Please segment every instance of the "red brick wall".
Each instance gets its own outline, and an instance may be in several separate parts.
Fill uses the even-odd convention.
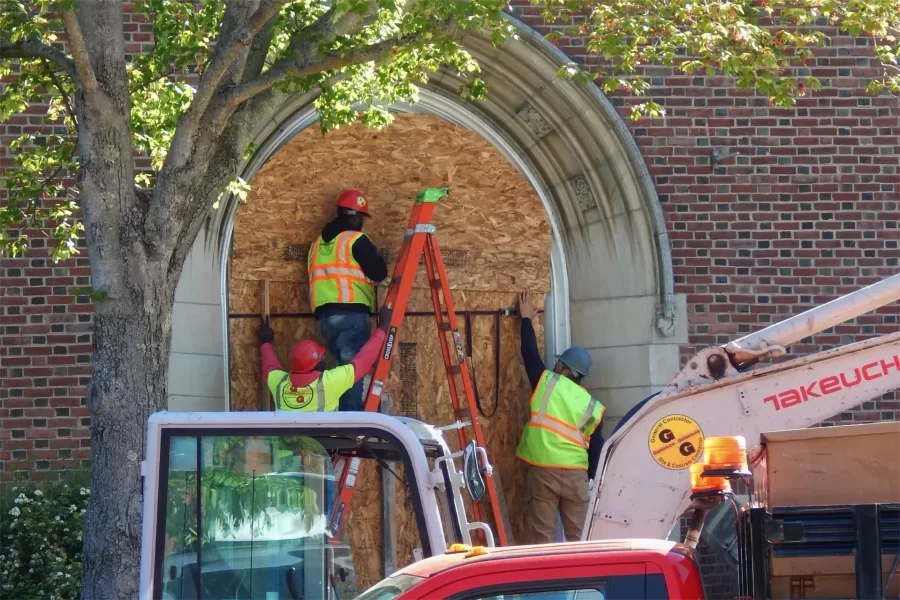
[[[771,109],[764,99],[736,90],[726,78],[686,77],[664,68],[649,69],[654,88],[650,96],[666,106],[667,118],[631,123],[622,97],[615,97],[652,174],[666,216],[672,248],[677,293],[689,294],[689,355],[705,345],[723,342],[900,271],[898,192],[900,188],[900,104],[896,98],[865,95],[866,79],[879,73],[867,39],[835,36],[830,47],[818,50],[810,72],[822,79],[825,88],[800,100],[794,110]],[[87,458],[88,420],[82,392],[90,372],[90,305],[72,300],[73,287],[88,284],[86,257],[55,265],[45,259],[46,241],[38,239],[29,257],[0,262],[0,445],[0,478],[52,476],[52,470],[70,467]],[[794,353],[806,353],[896,330],[900,306],[894,305],[793,347]],[[897,419],[900,401],[890,395],[835,418],[834,422]],[[8,145],[23,128],[40,125],[40,106],[0,126],[0,168],[9,164]],[[137,53],[150,41],[150,26],[140,16],[126,14],[126,50]],[[529,3],[516,1],[514,11],[520,19],[545,34],[548,30]],[[580,39],[564,39],[560,47],[574,59],[590,66]],[[725,155],[720,165],[713,167],[709,160],[714,147]]]
[[[91,374],[92,343],[91,338],[93,307],[86,296],[74,297],[75,289],[91,285],[86,249],[80,244],[82,254],[77,258],[58,264],[48,258],[49,230],[30,231],[31,249],[26,258],[0,258],[0,480],[57,478],[61,470],[87,466],[89,457],[90,417],[85,404],[84,391]],[[15,116],[0,125],[0,169],[5,169],[12,163],[8,145],[21,134],[49,132],[51,128],[44,123],[45,105],[33,104],[25,114]],[[143,15],[133,13],[133,5],[124,4],[125,50],[128,58],[152,48],[152,26]],[[137,168],[148,166],[146,159],[138,159]],[[5,198],[5,190],[0,189],[0,202]],[[55,200],[46,200],[48,209]]]
[[[667,118],[632,122],[625,97],[613,97],[643,154],[663,208],[672,249],[676,293],[688,294],[689,345],[682,352],[684,358],[705,347],[734,339],[900,271],[900,99],[890,96],[871,97],[864,91],[869,80],[881,74],[869,39],[838,35],[836,28],[821,28],[832,40],[828,47],[816,49],[807,70],[820,79],[824,88],[798,100],[791,110],[770,107],[767,99],[736,89],[728,78],[682,75],[669,68],[650,67],[645,72],[654,87],[648,96],[666,107]],[[898,330],[899,304],[894,304],[791,346],[793,354],[807,354]],[[900,402],[894,393],[836,417],[828,423],[865,422],[899,418]],[[518,0],[512,4],[519,19],[546,35],[552,28],[544,25],[537,8]],[[588,69],[598,60],[586,54],[583,40],[562,37],[559,48]],[[713,148],[723,157],[717,166],[710,163]]]
[[[89,456],[89,413],[84,403],[84,388],[91,374],[91,349],[92,306],[85,302],[86,298],[74,299],[72,293],[74,288],[90,281],[86,258],[72,260],[65,264],[53,264],[47,257],[46,240],[36,239],[29,257],[22,259],[5,259],[0,262],[0,411],[0,479],[42,479],[56,477],[59,471],[87,463]]]
[[[665,68],[646,69],[654,88],[649,95],[666,108],[667,118],[631,122],[626,97],[614,97],[643,155],[662,204],[672,248],[676,293],[688,294],[689,345],[682,349],[683,359],[709,345],[723,343],[900,271],[900,100],[893,97],[871,97],[864,92],[868,79],[879,74],[869,39],[846,37],[826,28],[832,46],[818,50],[809,71],[823,82],[823,89],[799,99],[794,110],[771,108],[766,99],[735,89],[730,80],[720,77],[689,77]],[[792,354],[806,354],[897,330],[900,307],[897,303],[796,344],[791,349]],[[738,592],[736,569],[716,552],[704,536],[697,548],[707,598],[733,599]],[[899,419],[900,401],[895,392],[831,419],[822,425]],[[583,40],[563,38],[559,48],[588,69],[595,59],[586,56]],[[514,9],[521,20],[543,33],[549,32],[533,6],[516,0]],[[709,158],[716,147],[724,157],[714,168]]]

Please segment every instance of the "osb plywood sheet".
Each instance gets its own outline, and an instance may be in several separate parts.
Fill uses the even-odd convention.
[[[391,270],[397,257],[416,193],[429,186],[450,186],[452,195],[438,203],[433,220],[448,269],[448,278],[455,289],[482,290],[549,289],[550,224],[539,198],[518,171],[490,144],[475,133],[428,115],[398,115],[395,122],[384,131],[367,130],[358,125],[339,128],[323,138],[317,128],[306,129],[277,152],[253,179],[247,203],[240,206],[236,215],[231,277],[236,280],[308,281],[305,266],[307,248],[334,214],[333,201],[344,188],[360,188],[368,197],[372,214],[364,229],[378,247],[388,252]]]
[[[350,544],[354,559],[355,576],[359,592],[364,591],[382,579],[382,559],[383,549],[381,527],[381,491],[378,465],[373,461],[369,460],[359,474],[355,487],[354,497],[346,523]]]
[[[549,289],[550,226],[539,200],[520,174],[491,146],[475,134],[426,115],[399,115],[396,122],[384,132],[368,131],[354,125],[322,136],[314,128],[302,133],[280,150],[254,178],[248,202],[240,207],[236,217],[233,255],[229,265],[229,314],[259,314],[261,303],[259,279],[269,280],[271,313],[310,313],[305,257],[310,243],[333,215],[333,200],[344,188],[359,187],[368,195],[373,213],[364,230],[387,256],[392,271],[416,193],[425,187],[450,185],[452,195],[438,203],[434,219],[457,311],[512,308],[522,288],[541,294]],[[522,515],[515,500],[524,496],[524,466],[513,455],[528,414],[529,384],[520,360],[519,319],[500,316],[499,381],[495,373],[495,317],[472,315],[472,361],[482,406],[489,417],[480,416],[489,458],[500,474],[515,539],[522,533]],[[386,388],[393,396],[394,413],[414,417],[438,426],[455,422],[434,317],[410,316],[403,323]],[[349,521],[360,591],[381,578],[381,515],[378,468],[363,469]],[[232,410],[259,410],[259,353],[256,338],[257,318],[234,318],[230,326]],[[396,566],[410,564],[413,549],[421,546],[412,507],[404,487],[398,484],[395,502]],[[306,317],[276,317],[270,322],[276,333],[275,351],[285,366],[291,345],[300,338],[320,339],[314,319]],[[422,265],[407,311],[431,312],[432,304]],[[455,430],[444,435],[453,449],[460,449]],[[493,521],[488,504],[482,503],[483,517]],[[387,284],[379,286],[379,302],[386,296]],[[465,341],[465,321],[460,314],[459,325]],[[499,383],[498,406],[494,412],[494,395]],[[543,331],[538,323],[538,340],[542,343]]]
[[[516,318],[500,317],[499,392],[494,405],[497,385],[495,346],[496,323],[493,315],[471,315],[472,333],[472,365],[484,415],[479,415],[489,457],[500,477],[509,512],[513,538],[522,538],[523,515],[515,499],[524,497],[524,468],[514,455],[522,428],[528,417],[530,389],[520,356],[520,321]],[[440,426],[455,422],[437,331],[433,317],[407,317],[401,328],[386,388],[393,394],[393,413],[416,418]],[[257,319],[231,319],[232,410],[259,410],[259,354],[256,336]],[[370,492],[358,487],[356,499],[366,498],[352,505],[351,543],[356,547],[381,547],[380,494],[377,484],[377,469],[364,469],[364,480],[374,486]],[[421,546],[411,505],[402,487],[398,485],[395,564],[403,566],[412,561],[412,549]],[[285,366],[290,348],[295,341],[309,337],[320,339],[313,319],[287,317],[270,320],[276,334],[274,348]],[[465,292],[454,294],[460,311],[476,307],[514,305],[515,293]],[[380,553],[374,558],[356,558],[359,581],[378,581],[380,570]],[[453,451],[461,449],[457,433],[449,430],[444,435]],[[488,503],[481,504],[483,517],[494,522]],[[460,334],[465,345],[466,321],[459,315]],[[543,345],[543,329],[539,319],[536,328],[539,345]],[[461,379],[457,378],[460,401],[465,405]],[[428,309],[424,302],[414,310]]]

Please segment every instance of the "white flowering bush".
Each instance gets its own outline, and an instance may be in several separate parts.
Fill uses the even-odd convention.
[[[0,500],[0,597],[21,600],[73,600],[80,597],[82,574],[82,537],[84,517],[90,492],[86,487],[68,481],[52,483],[41,488],[12,488],[12,494]]]

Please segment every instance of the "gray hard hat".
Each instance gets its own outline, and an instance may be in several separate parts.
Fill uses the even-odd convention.
[[[573,346],[569,348],[560,355],[555,357],[571,370],[582,376],[588,376],[592,365],[592,359],[590,354],[582,347]]]

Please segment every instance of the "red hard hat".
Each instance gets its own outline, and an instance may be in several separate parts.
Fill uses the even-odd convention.
[[[302,340],[294,345],[290,354],[290,367],[292,373],[308,373],[314,370],[316,367],[325,356],[325,348],[313,340]]]
[[[354,189],[350,189],[343,192],[338,198],[336,203],[336,207],[354,210],[363,214],[364,215],[369,216],[368,201],[360,190]]]

